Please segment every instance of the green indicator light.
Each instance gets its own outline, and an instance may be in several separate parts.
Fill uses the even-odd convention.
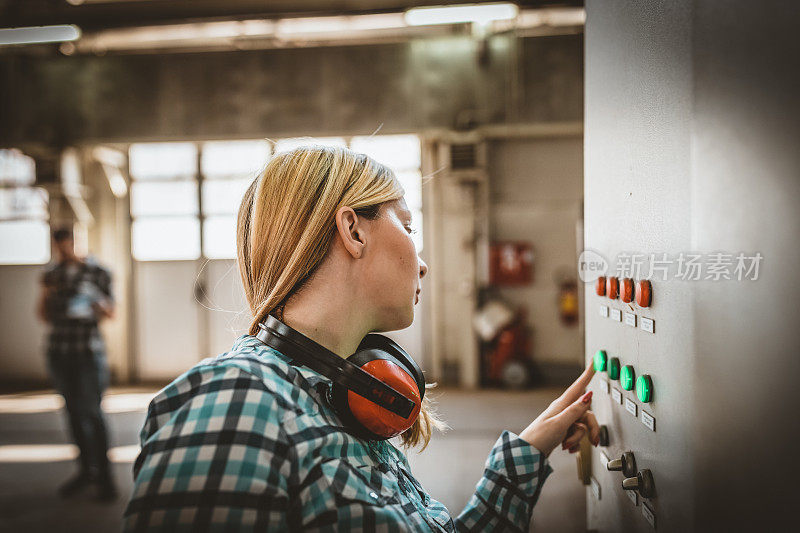
[[[618,358],[614,357],[608,361],[608,366],[607,370],[609,378],[613,380],[619,379],[620,375],[620,362]]]
[[[646,374],[639,376],[636,382],[636,393],[638,398],[641,402],[646,403],[650,402],[652,398],[652,381],[649,375]]]
[[[594,369],[599,372],[606,370],[607,358],[607,353],[603,350],[598,350],[594,356]]]
[[[631,365],[626,365],[622,367],[620,375],[620,381],[621,385],[624,390],[629,390],[633,389],[634,385],[635,372]]]

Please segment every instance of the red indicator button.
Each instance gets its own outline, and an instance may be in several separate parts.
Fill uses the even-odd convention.
[[[614,277],[609,277],[607,280],[607,285],[606,290],[607,296],[611,299],[617,299],[619,294],[619,282],[618,278]]]
[[[606,293],[606,279],[603,275],[597,279],[596,284],[596,294],[599,296],[604,296]]]
[[[634,281],[630,278],[624,278],[621,283],[621,288],[620,297],[623,302],[628,303],[632,302],[634,297]]]
[[[651,305],[652,297],[652,289],[651,284],[649,280],[641,280],[637,282],[635,290],[635,297],[637,305],[641,307],[648,307]]]

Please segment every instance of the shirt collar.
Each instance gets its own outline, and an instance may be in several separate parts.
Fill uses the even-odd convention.
[[[297,371],[305,378],[311,386],[317,388],[317,385],[322,383],[326,389],[332,384],[332,380],[313,370],[296,362],[291,358],[275,349],[266,345],[254,336],[245,333],[235,340],[232,351],[236,351],[246,347],[255,350],[259,357],[269,356],[276,357],[285,363],[294,366]]]

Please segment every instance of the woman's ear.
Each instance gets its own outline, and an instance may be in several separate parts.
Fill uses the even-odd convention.
[[[344,206],[337,211],[335,219],[336,219],[337,231],[344,247],[354,258],[360,258],[363,254],[363,250],[366,244],[366,236],[365,219],[358,216],[352,208]]]

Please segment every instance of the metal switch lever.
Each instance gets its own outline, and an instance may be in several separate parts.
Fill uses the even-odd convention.
[[[620,459],[611,460],[607,464],[607,470],[612,471],[622,471],[624,476],[628,478],[636,475],[637,471],[635,458],[632,452],[624,452]]]
[[[655,493],[654,482],[650,469],[644,469],[636,473],[635,477],[628,477],[622,481],[622,488],[626,490],[637,490],[642,497],[649,498],[653,497]]]

